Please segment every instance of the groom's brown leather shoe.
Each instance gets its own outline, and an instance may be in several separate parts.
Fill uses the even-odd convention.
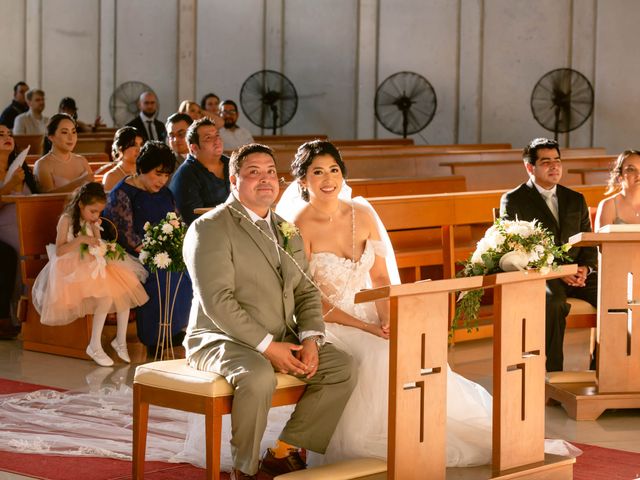
[[[231,472],[230,476],[230,480],[254,480],[258,478],[254,475],[249,475],[242,472],[241,471],[234,468]]]
[[[261,471],[275,477],[276,476],[299,470],[306,469],[306,464],[302,459],[298,450],[294,449],[289,450],[289,456],[282,458],[276,458],[270,449],[267,450],[263,457],[260,467],[260,471]]]

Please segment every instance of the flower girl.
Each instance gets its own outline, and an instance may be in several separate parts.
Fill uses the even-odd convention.
[[[117,334],[111,345],[122,360],[130,362],[126,344],[126,331],[128,323],[130,308],[144,304],[148,297],[141,283],[147,276],[146,269],[116,244],[101,240],[100,214],[106,203],[106,196],[102,185],[92,181],[78,188],[58,221],[56,243],[47,247],[49,262],[36,278],[32,294],[34,306],[41,316],[41,323],[48,325],[64,325],[88,314],[93,314],[91,340],[85,352],[100,366],[112,366],[114,361],[104,353],[101,343],[101,334],[108,313],[117,312]]]

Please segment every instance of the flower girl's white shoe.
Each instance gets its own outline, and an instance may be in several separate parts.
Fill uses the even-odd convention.
[[[113,347],[117,354],[119,358],[128,363],[130,363],[130,356],[129,358],[127,347],[125,343],[125,345],[121,345],[118,343],[116,338],[115,337],[111,343],[112,348]]]
[[[112,359],[106,355],[106,354],[103,350],[95,351],[89,344],[86,349],[86,352],[98,365],[107,367],[108,366],[112,366],[114,363]]]

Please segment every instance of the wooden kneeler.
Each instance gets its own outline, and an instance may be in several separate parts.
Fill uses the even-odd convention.
[[[233,388],[222,376],[209,372],[199,371],[190,367],[184,359],[153,362],[141,365],[136,368],[133,386],[133,429],[132,476],[134,480],[143,479],[149,407],[150,404],[205,415],[206,441],[206,480],[220,480],[220,462],[222,415],[231,413],[233,394]],[[272,407],[297,403],[304,391],[306,386],[303,382],[292,376],[278,373],[276,390],[273,395]]]

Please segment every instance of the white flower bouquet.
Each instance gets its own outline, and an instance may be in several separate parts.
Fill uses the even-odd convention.
[[[500,272],[520,270],[520,271],[535,270],[544,275],[558,268],[558,261],[568,259],[566,252],[570,249],[570,245],[557,246],[551,233],[539,224],[537,220],[529,221],[497,219],[493,226],[486,231],[484,236],[477,244],[476,249],[469,259],[462,263],[463,268],[457,276],[464,277],[493,274]],[[484,292],[480,289],[461,293],[458,299],[452,329],[456,327],[460,319],[464,319],[464,325],[468,330],[477,325],[480,302]]]
[[[182,254],[182,248],[186,231],[186,226],[179,218],[175,212],[169,212],[163,220],[153,226],[147,221],[144,226],[145,234],[142,243],[142,248],[138,259],[153,272],[160,270],[164,270],[178,272],[183,272],[186,268]]]

